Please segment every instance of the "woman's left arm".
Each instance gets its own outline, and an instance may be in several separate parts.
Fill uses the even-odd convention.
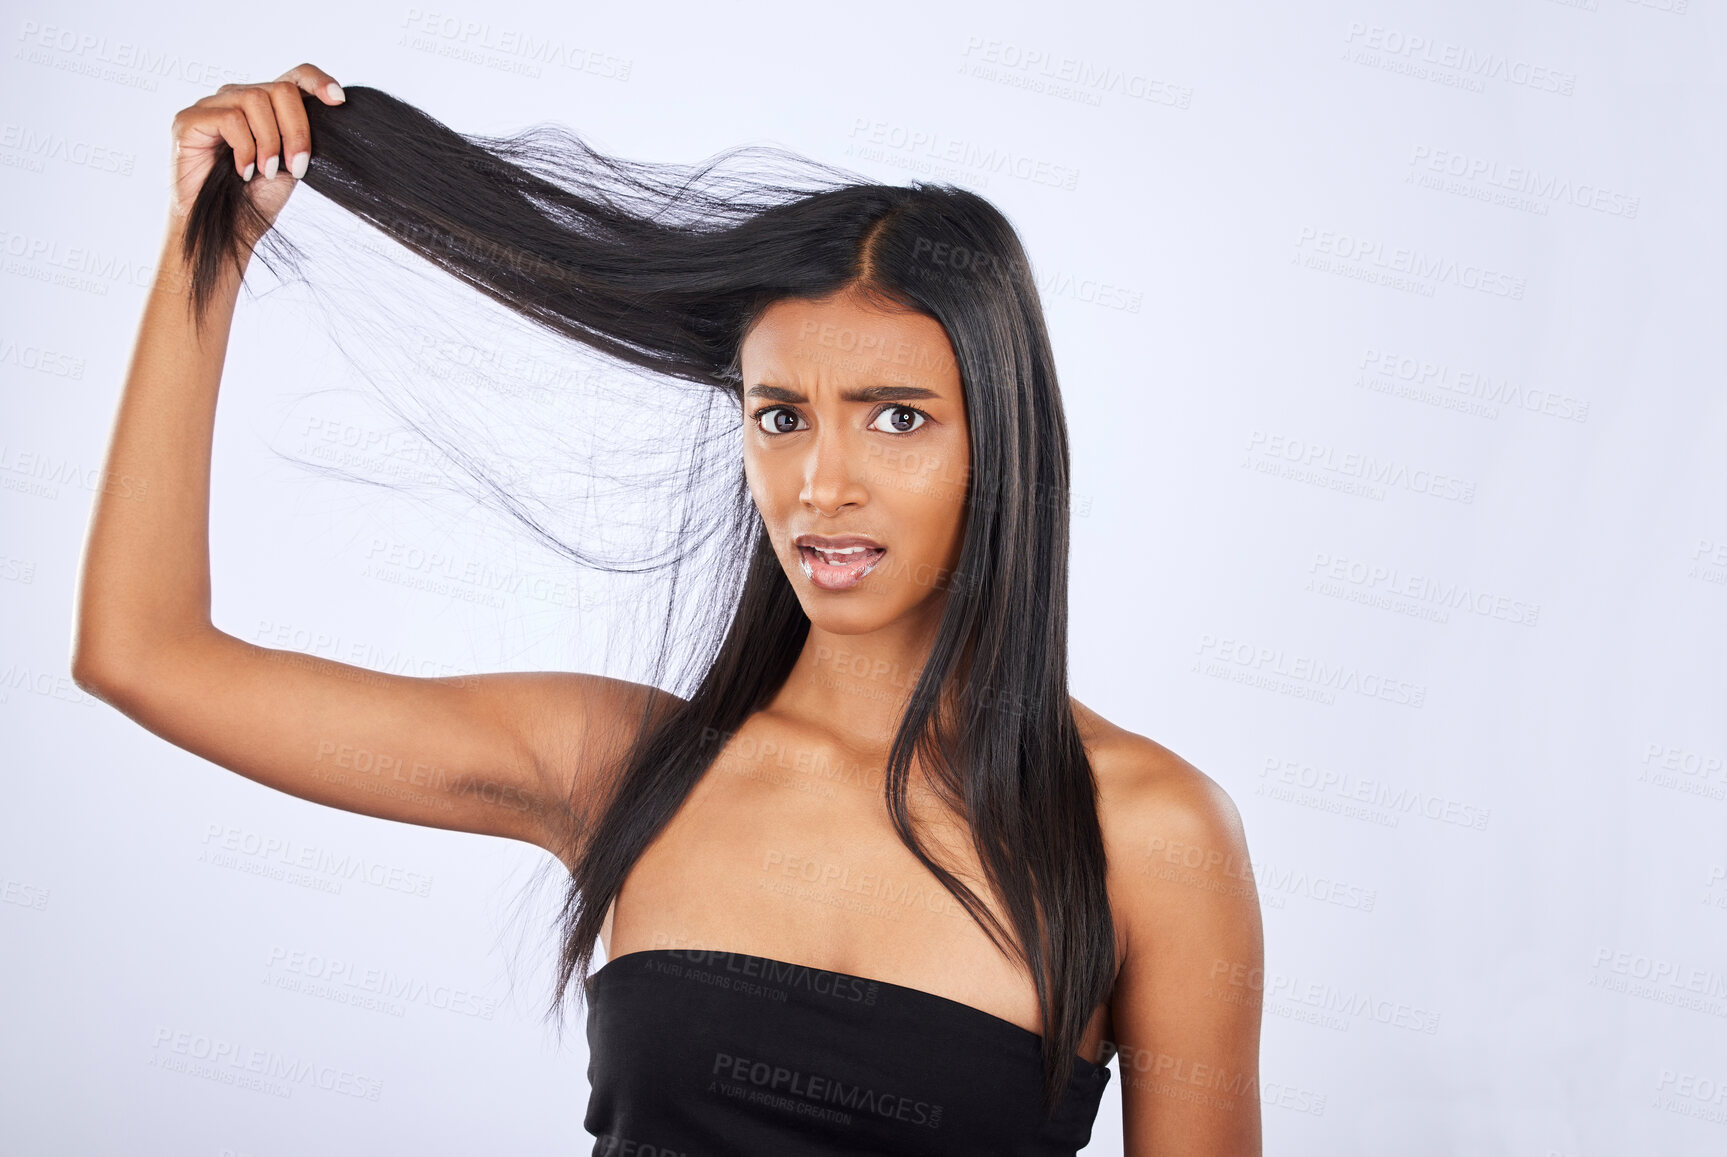
[[[1262,1151],[1258,1065],[1265,954],[1260,909],[1239,813],[1227,793],[1212,780],[1163,747],[1148,742],[1131,756],[1132,772],[1119,777],[1105,819],[1112,907],[1125,951],[1110,1005],[1122,1087],[1125,1157],[1260,1157]]]

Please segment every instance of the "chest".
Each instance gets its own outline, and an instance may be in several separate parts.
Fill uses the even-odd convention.
[[[1041,1033],[1040,1013],[1030,976],[1000,951],[936,875],[899,839],[886,805],[881,765],[860,754],[763,727],[745,727],[727,745],[668,824],[637,861],[612,907],[600,936],[610,961],[634,951],[693,948],[746,953],[914,988],[977,1008],[1035,1033]],[[1006,916],[989,889],[964,825],[943,814],[922,791],[912,791],[909,800],[927,854],[969,886],[1004,924]],[[1099,1005],[1081,1054],[1096,1058],[1107,1027],[1107,1007]]]

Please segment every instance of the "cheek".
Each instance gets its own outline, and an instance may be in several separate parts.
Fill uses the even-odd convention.
[[[966,504],[965,454],[955,454],[952,446],[925,449],[924,468],[901,474],[888,489],[900,523],[913,531],[920,543],[920,553],[933,557],[950,553],[963,536]]]
[[[743,455],[745,479],[750,495],[758,511],[769,526],[777,525],[785,513],[785,503],[782,497],[783,487],[779,486],[772,464],[760,456],[747,450]]]
[[[749,493],[759,507],[761,502],[761,488],[759,484],[758,472],[751,455],[746,451],[743,455],[743,470],[747,489]]]
[[[752,496],[760,503],[764,491],[762,466],[759,457],[746,443],[742,451],[742,462],[746,483]]]
[[[951,553],[956,558],[966,527],[968,513],[969,475],[969,455],[963,441],[956,449],[954,460],[957,466],[954,476],[942,488],[942,515],[946,532],[945,539]]]

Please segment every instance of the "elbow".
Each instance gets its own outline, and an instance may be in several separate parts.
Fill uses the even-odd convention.
[[[134,717],[140,706],[139,689],[142,683],[137,666],[123,661],[110,654],[95,652],[87,648],[74,649],[71,659],[70,675],[73,682],[80,690],[126,715]]]
[[[81,598],[73,627],[70,654],[70,677],[79,689],[98,697],[113,686],[122,666],[116,641],[119,636],[112,628],[110,620],[100,614]]]
[[[85,645],[74,648],[71,656],[70,673],[73,683],[83,691],[99,698],[106,698],[106,693],[114,686],[115,680],[111,663],[106,662]]]
[[[163,654],[175,649],[182,636],[167,635],[160,631],[148,633],[130,628],[117,629],[113,622],[91,616],[88,621],[80,621],[75,628],[70,657],[70,674],[75,685],[93,695],[109,699],[108,693],[122,690],[139,682],[144,672],[156,669]]]
[[[172,685],[175,673],[194,661],[187,648],[203,637],[194,635],[108,638],[98,645],[94,636],[82,632],[73,645],[70,658],[70,673],[73,683],[82,690],[130,714],[146,690],[159,691],[166,685]]]
[[[89,635],[81,633],[73,646],[70,658],[70,673],[73,683],[87,693],[111,702],[115,693],[134,680],[133,674],[139,666],[140,649],[115,647],[109,641],[99,645]]]

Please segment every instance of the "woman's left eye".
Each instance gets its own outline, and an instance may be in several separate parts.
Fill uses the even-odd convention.
[[[882,411],[871,424],[870,428],[889,433],[908,433],[917,429],[925,422],[926,416],[920,411],[908,406],[892,406]],[[885,419],[888,425],[883,425]]]

